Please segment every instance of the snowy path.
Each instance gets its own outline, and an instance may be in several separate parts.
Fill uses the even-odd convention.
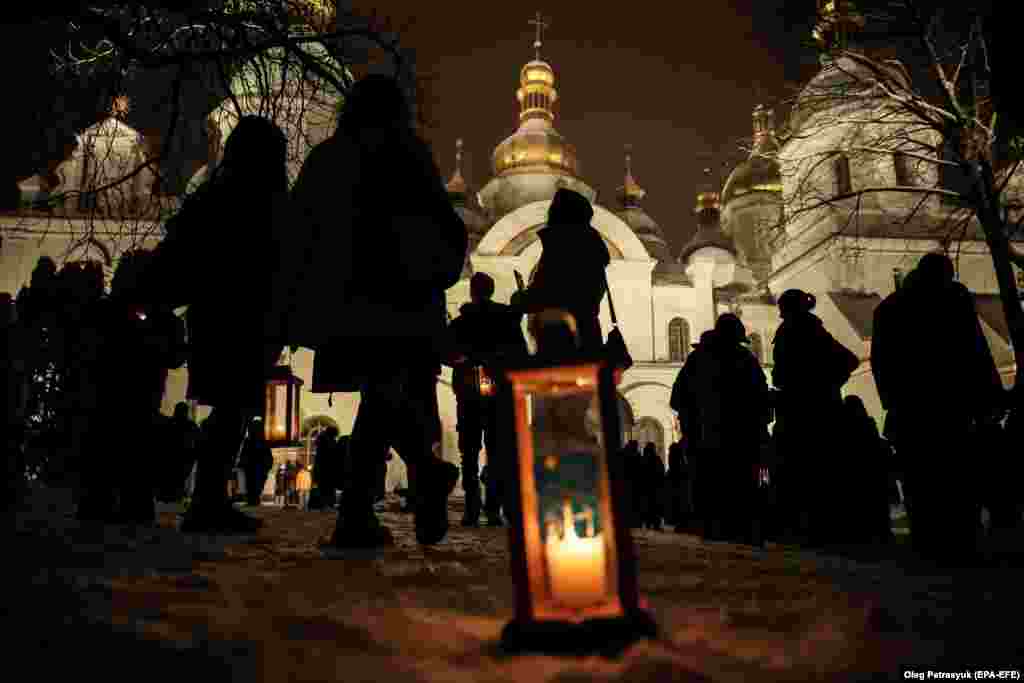
[[[109,672],[99,680],[181,680],[206,668],[220,680],[315,681],[661,681],[706,680],[725,681],[902,679],[904,668],[951,670],[965,664],[988,668],[1023,668],[1018,622],[1024,603],[1018,570],[911,571],[898,564],[857,562],[774,548],[762,551],[726,544],[703,544],[694,536],[637,531],[641,586],[664,633],[661,642],[637,644],[617,660],[505,656],[495,646],[501,628],[513,614],[504,529],[457,527],[462,502],[453,499],[451,536],[441,545],[425,550],[414,543],[411,517],[385,511],[381,517],[396,533],[398,546],[385,552],[327,560],[316,547],[333,529],[334,515],[263,507],[256,512],[267,524],[256,536],[232,539],[188,538],[174,531],[174,513],[161,513],[161,528],[140,533],[123,527],[85,527],[70,520],[67,500],[37,495],[33,507],[18,514],[15,541],[7,545],[6,564],[16,581],[4,583],[5,615],[18,635],[10,645],[38,664],[43,681],[69,675],[82,659]],[[145,675],[130,672],[134,660],[147,669]]]

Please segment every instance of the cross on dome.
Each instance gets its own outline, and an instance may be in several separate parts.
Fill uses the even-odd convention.
[[[540,61],[540,49],[542,45],[542,40],[543,30],[551,25],[549,22],[545,22],[539,10],[535,16],[536,17],[528,22],[536,27],[536,36],[534,44],[536,61]]]

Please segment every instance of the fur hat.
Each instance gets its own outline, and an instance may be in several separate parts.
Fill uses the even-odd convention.
[[[724,313],[718,317],[714,330],[717,337],[724,340],[732,341],[738,343],[748,343],[749,339],[747,335],[745,327],[739,317],[731,313]]]

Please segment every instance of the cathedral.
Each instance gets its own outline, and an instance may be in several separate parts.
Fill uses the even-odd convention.
[[[529,280],[542,252],[537,232],[543,226],[552,197],[560,186],[575,190],[594,202],[593,226],[604,238],[612,259],[607,274],[620,328],[635,362],[617,388],[625,438],[654,444],[664,459],[669,444],[681,436],[669,399],[672,385],[693,344],[726,310],[739,314],[747,329],[751,347],[771,380],[773,335],[780,322],[775,300],[783,291],[795,287],[813,293],[826,328],[863,361],[844,391],[861,396],[873,417],[883,418],[869,365],[873,310],[924,253],[950,247],[935,229],[955,208],[931,198],[913,213],[913,221],[895,220],[911,212],[906,193],[875,193],[857,209],[858,230],[846,230],[847,214],[826,206],[783,221],[799,188],[818,185],[825,194],[843,188],[933,182],[929,177],[908,177],[899,155],[876,157],[869,162],[840,152],[868,123],[848,123],[814,135],[798,135],[830,120],[829,106],[795,107],[786,136],[779,140],[771,110],[758,105],[752,112],[753,141],[749,158],[733,169],[720,191],[696,192],[692,203],[681,204],[673,224],[692,219],[697,231],[677,254],[670,249],[659,223],[644,210],[644,191],[633,172],[627,147],[623,181],[608,204],[596,202],[597,192],[581,173],[576,148],[556,130],[556,69],[540,57],[538,39],[536,57],[521,67],[518,87],[519,127],[493,149],[491,177],[482,188],[470,188],[461,172],[462,141],[458,142],[447,188],[451,202],[467,226],[471,243],[461,280],[446,293],[451,317],[469,298],[469,277],[483,271],[496,280],[495,300],[507,302],[516,288],[516,271]],[[143,173],[119,188],[121,216],[104,218],[88,239],[72,239],[83,232],[61,227],[63,222],[82,221],[86,207],[61,207],[56,218],[30,209],[0,216],[3,290],[15,294],[27,283],[36,260],[45,253],[59,262],[78,259],[100,260],[108,270],[116,264],[111,243],[124,229],[125,218],[153,227],[136,241],[150,247],[159,240],[159,222],[175,208],[177,199],[149,197],[153,177]],[[110,117],[80,134],[75,152],[57,167],[20,183],[28,201],[47,193],[98,187],[147,158],[152,146],[114,110]],[[957,247],[958,278],[975,293],[980,322],[1007,387],[1016,373],[990,256],[976,228]],[[300,422],[305,456],[317,431],[332,423],[344,434],[351,431],[359,399],[358,394],[320,395],[310,393],[313,351],[302,349],[282,359],[302,381]],[[320,92],[300,104],[317,115],[283,125],[291,140],[322,140],[332,133],[335,108],[329,92]],[[456,405],[448,367],[437,384],[446,459],[457,462]],[[237,119],[237,107],[226,104],[210,114],[211,145],[209,165],[217,163],[220,145]],[[861,67],[853,63],[824,64],[807,89],[856,74]],[[185,394],[187,367],[171,373],[163,406],[167,414]],[[804,162],[810,147],[836,149],[838,162],[809,170]],[[389,488],[404,478],[400,461],[392,459]],[[612,329],[606,298],[600,319],[605,333]],[[1009,178],[1009,191],[1020,195],[1024,180]],[[244,114],[258,106],[237,92]],[[288,169],[293,178],[302,162],[299,150]],[[206,177],[206,165],[195,174],[193,185]],[[101,158],[94,151],[101,146],[109,151]]]

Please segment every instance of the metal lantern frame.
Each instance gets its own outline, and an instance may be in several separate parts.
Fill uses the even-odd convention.
[[[641,608],[637,584],[635,550],[627,519],[623,464],[618,456],[621,439],[614,371],[602,358],[578,356],[561,360],[536,356],[496,371],[500,421],[503,433],[515,436],[501,441],[510,449],[504,455],[508,479],[507,498],[511,570],[515,588],[515,617],[502,632],[502,646],[509,651],[568,653],[600,652],[613,655],[636,639],[657,637],[657,628],[652,618]],[[540,495],[535,474],[539,462],[553,454],[538,453],[534,447],[535,433],[529,416],[535,397],[596,395],[600,408],[601,445],[593,451],[594,479],[603,538],[603,579],[606,599],[583,607],[566,606],[553,595],[556,582],[550,552],[543,539],[540,518]],[[566,530],[563,524],[561,543],[566,543]],[[571,543],[580,538],[573,528]]]
[[[264,436],[267,444],[273,448],[298,445],[300,438],[300,411],[302,379],[294,375],[290,365],[274,366],[266,380],[263,407]],[[280,392],[284,392],[284,415],[279,417],[279,407],[283,404],[279,400]],[[283,424],[283,430],[278,426]]]

